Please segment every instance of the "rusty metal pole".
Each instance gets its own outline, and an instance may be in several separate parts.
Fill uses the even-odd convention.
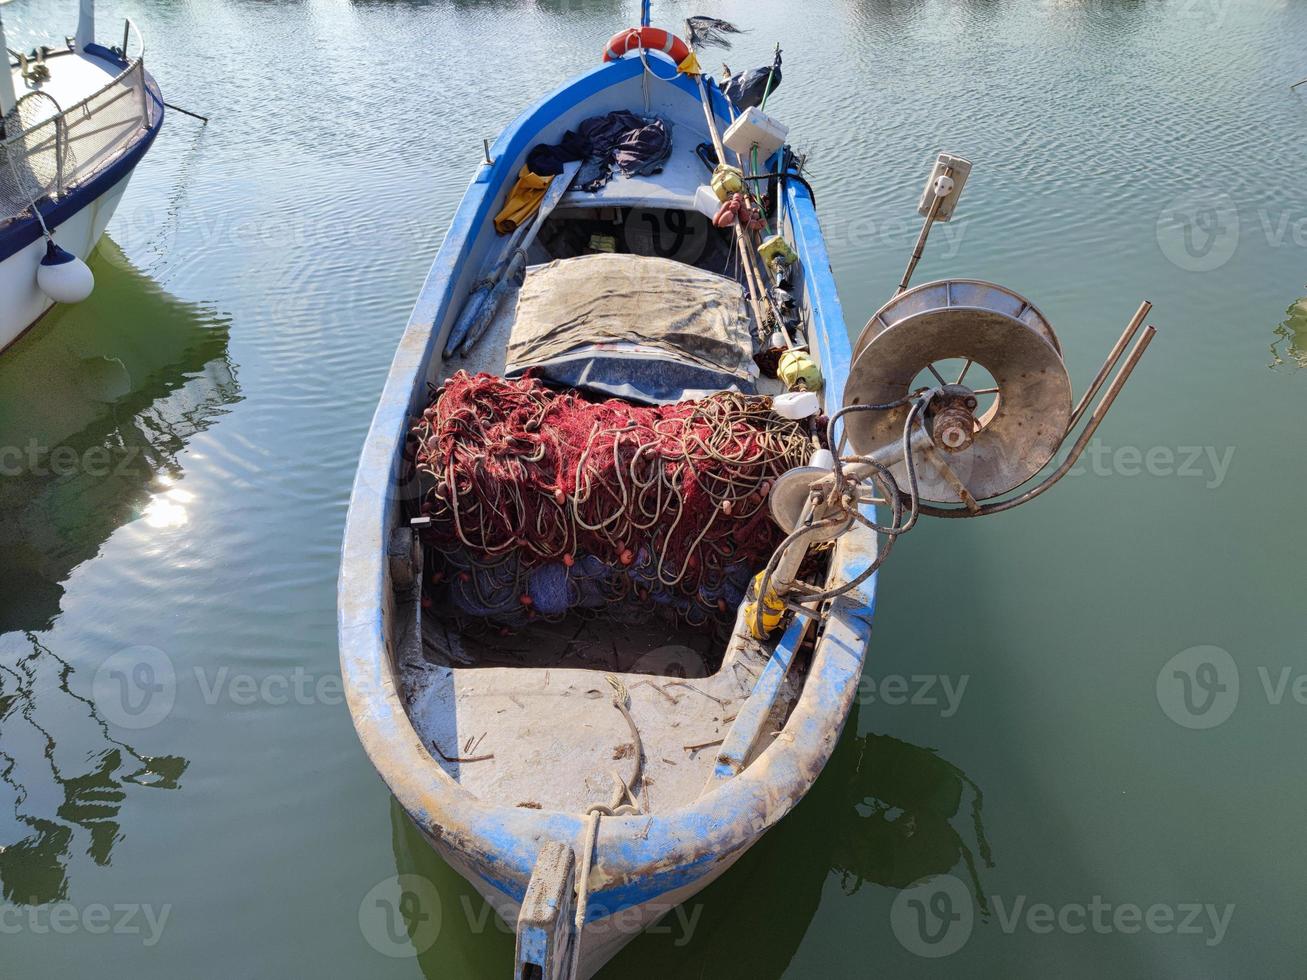
[[[931,228],[946,196],[937,194],[934,199],[917,238],[914,249],[902,278],[896,290],[896,295],[905,291],[924,252],[924,248]],[[946,168],[942,176],[951,176],[951,170]]]
[[[1150,301],[1144,300],[1110,352],[1107,358],[1074,410],[1066,430],[1068,434],[1075,428],[1090,402],[1095,396],[1110,372],[1114,367],[1129,343],[1152,308]]]

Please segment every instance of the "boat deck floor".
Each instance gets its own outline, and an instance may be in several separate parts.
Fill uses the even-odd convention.
[[[625,175],[615,172],[607,183],[595,191],[569,189],[560,202],[561,208],[621,207],[662,208],[695,210],[705,198],[698,194],[699,188],[709,182],[712,173],[697,155],[695,147],[701,138],[676,126],[673,131],[672,152],[659,172],[649,175]],[[707,199],[717,203],[710,193]]]
[[[709,625],[698,630],[675,625],[661,618],[632,613],[621,619],[616,612],[606,611],[603,615],[579,610],[557,621],[537,620],[504,636],[491,625],[467,622],[446,598],[424,616],[424,642],[427,656],[450,666],[490,666],[521,667],[576,666],[627,673],[670,674],[685,677],[707,677],[719,665],[728,637],[718,635],[725,631]]]
[[[631,782],[641,813],[663,813],[695,801],[708,783],[720,746],[769,657],[770,649],[741,635],[739,623],[720,668],[705,676],[712,645],[707,635],[693,648],[684,632],[648,622],[641,625],[576,617],[495,640],[456,631],[449,621],[413,601],[401,604],[401,613],[411,625],[399,660],[409,717],[435,761],[470,793],[499,804],[582,814],[590,804],[611,804],[620,779]],[[786,681],[753,755],[768,746],[798,695],[801,679],[797,673]],[[625,689],[639,745],[622,711],[614,706],[614,680]],[[642,777],[632,783],[639,751]]]

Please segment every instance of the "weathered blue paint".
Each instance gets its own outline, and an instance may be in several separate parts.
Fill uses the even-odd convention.
[[[811,192],[802,182],[790,180],[785,182],[785,204],[789,224],[804,275],[805,297],[812,312],[813,340],[820,350],[819,362],[825,378],[824,403],[827,414],[835,413],[843,404],[845,384],[851,364],[852,348],[823,235],[819,225]],[[842,579],[849,580],[862,573],[870,563],[871,555],[837,552],[837,572]],[[863,640],[869,642],[876,590],[877,575],[873,575],[864,585],[866,629]],[[874,508],[869,506],[862,511],[869,517],[874,517]]]
[[[546,964],[549,947],[549,933],[536,925],[519,932],[517,937],[518,945],[518,956],[519,964],[533,964],[543,968]]]
[[[791,180],[785,182],[785,200],[788,222],[804,275],[805,297],[811,311],[815,345],[819,348],[821,366],[825,377],[824,400],[827,413],[832,413],[842,406],[844,385],[850,366],[852,349],[829,258],[810,192],[801,182]]]
[[[776,701],[797,649],[808,627],[808,618],[796,617],[777,643],[745,704],[740,708],[730,730],[719,751],[710,783],[732,778],[742,770]]]
[[[393,664],[392,603],[385,555],[397,504],[392,486],[399,465],[407,420],[425,397],[425,382],[452,316],[474,283],[488,247],[482,232],[527,150],[559,115],[642,72],[638,58],[603,64],[560,88],[523,113],[495,140],[491,162],[479,169],[451,225],[417,301],[396,354],[366,442],[352,494],[343,547],[338,600],[342,672],[355,725],[365,749],[396,797],[441,853],[487,889],[521,904],[541,845],[550,839],[571,842],[578,851],[585,823],[579,815],[498,806],[472,796],[437,765],[411,725],[399,694]],[[602,820],[594,864],[604,870],[604,884],[590,892],[590,921],[700,885],[730,864],[802,798],[830,756],[852,704],[869,640],[875,584],[873,578],[858,592],[835,601],[819,630],[809,674],[784,729],[787,738],[774,740],[749,766],[677,812]],[[814,352],[827,379],[825,398],[828,411],[840,404],[851,353],[848,336],[811,195],[798,183],[787,182],[783,208],[800,259]],[[834,563],[838,576],[851,576],[867,566],[875,542],[854,534],[838,542]],[[724,96],[711,84],[709,98],[719,118],[728,118]],[[664,83],[698,99],[697,85],[686,77]]]

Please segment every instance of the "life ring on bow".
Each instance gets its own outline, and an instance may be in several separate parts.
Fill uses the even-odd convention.
[[[665,53],[679,68],[692,53],[685,41],[665,30],[648,26],[626,29],[613,36],[606,47],[602,60],[606,62],[615,60],[632,51],[640,48]]]

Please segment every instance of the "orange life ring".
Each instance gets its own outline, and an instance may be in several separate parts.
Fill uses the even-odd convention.
[[[605,62],[614,60],[638,48],[665,53],[679,67],[691,54],[688,44],[678,37],[663,29],[648,26],[627,29],[613,36],[608,43],[603,56]]]

